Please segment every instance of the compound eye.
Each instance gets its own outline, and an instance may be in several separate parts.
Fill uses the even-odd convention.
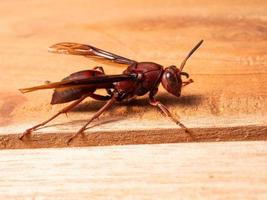
[[[168,83],[169,86],[175,86],[177,83],[177,79],[176,74],[174,74],[171,72],[166,72],[166,79]]]
[[[163,74],[162,79],[162,84],[165,89],[170,93],[176,96],[180,96],[181,86],[181,79],[179,75],[178,77],[176,70],[171,68],[167,68]]]

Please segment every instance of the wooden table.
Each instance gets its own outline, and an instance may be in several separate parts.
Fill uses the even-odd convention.
[[[0,14],[0,40],[1,44],[0,57],[0,146],[1,150],[0,167],[0,196],[14,198],[65,196],[71,198],[91,195],[105,199],[108,190],[111,199],[125,198],[148,199],[169,197],[175,199],[179,196],[188,199],[216,198],[223,199],[261,199],[266,196],[267,176],[265,172],[267,160],[266,153],[267,125],[267,18],[266,13],[267,3],[260,1],[232,1],[214,2],[209,0],[199,1],[151,1],[131,0],[126,2],[118,1],[37,1],[25,1],[1,1]],[[124,103],[118,104],[92,124],[85,137],[78,138],[69,145],[75,147],[88,146],[81,149],[69,148],[65,141],[85,123],[88,118],[102,106],[104,102],[97,102],[89,99],[69,113],[68,117],[62,116],[52,122],[45,128],[23,141],[18,140],[18,136],[27,128],[46,119],[65,105],[50,106],[51,91],[40,91],[23,95],[17,89],[42,84],[47,80],[57,81],[76,71],[92,68],[99,65],[103,66],[107,74],[121,73],[126,66],[100,62],[81,57],[51,54],[46,51],[48,47],[56,42],[67,41],[89,44],[140,61],[153,61],[168,67],[174,64],[178,66],[188,52],[200,39],[205,39],[204,45],[189,59],[184,71],[189,72],[194,83],[184,89],[180,99],[167,94],[161,87],[158,97],[171,111],[178,118],[194,132],[192,139],[167,119],[155,108],[149,106],[147,97],[140,98],[130,104]],[[29,150],[29,148],[66,147],[68,149]],[[162,145],[110,146],[124,144],[162,144],[170,143]],[[121,163],[120,167],[112,163],[114,159]],[[237,141],[233,142],[207,143],[215,141]],[[23,184],[36,189],[23,189]],[[27,150],[10,150],[9,149],[27,148]],[[70,162],[69,158],[75,158],[76,163]],[[47,160],[49,171],[44,168]],[[89,174],[93,181],[83,174]],[[106,147],[87,147],[101,145]],[[100,188],[101,183],[107,190]],[[169,144],[182,142],[186,144]],[[165,173],[165,168],[171,171]],[[93,189],[89,191],[90,183]]]
[[[266,163],[267,149],[266,142],[222,142],[218,143],[197,143],[175,144],[140,145],[79,148],[20,150],[4,150],[0,152],[0,199],[109,199],[266,199],[267,195],[266,183],[267,179]]]

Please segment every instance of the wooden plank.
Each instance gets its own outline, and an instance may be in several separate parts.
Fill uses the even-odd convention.
[[[131,199],[256,199],[267,199],[267,142],[222,142],[220,143],[191,143],[185,144],[139,145],[108,147],[74,148],[63,149],[7,150],[0,151],[0,199],[7,199]]]
[[[17,140],[17,136],[27,128],[47,118],[58,111],[64,105],[50,106],[51,91],[43,91],[23,95],[18,92],[18,88],[42,84],[45,80],[55,81],[59,80],[73,72],[91,68],[97,65],[102,65],[108,74],[119,73],[125,68],[108,63],[100,63],[81,57],[50,54],[46,50],[51,44],[62,41],[85,42],[139,61],[151,60],[167,66],[173,64],[178,65],[190,49],[201,39],[205,40],[204,44],[189,61],[185,69],[190,73],[195,82],[183,90],[183,96],[178,99],[169,95],[161,88],[158,98],[171,110],[174,115],[195,132],[195,138],[201,141],[228,140],[258,140],[266,139],[267,109],[267,88],[266,47],[267,19],[266,15],[267,3],[262,1],[254,1],[248,2],[227,0],[222,2],[213,3],[209,0],[185,3],[181,0],[170,3],[161,0],[137,1],[133,0],[127,1],[85,2],[81,0],[66,2],[62,0],[56,2],[50,0],[37,2],[33,1],[22,2],[16,1],[3,1],[0,11],[1,72],[0,87],[0,148],[50,147],[55,146],[66,146],[65,139],[75,132],[98,109],[102,106],[104,102],[97,102],[89,99],[70,113],[69,118],[61,117],[51,123],[47,129],[41,129],[37,131],[40,135],[29,139],[24,143]],[[149,106],[146,98],[142,98],[129,104],[125,103],[112,109],[96,122],[91,125],[95,127],[87,131],[89,142],[75,141],[73,145],[85,145],[155,143],[174,142],[192,140],[187,135],[183,134],[178,135],[173,132],[182,133],[173,124],[163,119],[160,112]],[[112,139],[116,133],[117,140]]]
[[[189,134],[180,129],[173,127],[153,129],[152,125],[145,125],[152,122],[143,123],[140,129],[131,130],[127,129],[119,130],[123,127],[127,127],[129,120],[125,120],[126,124],[121,123],[123,122],[118,122],[118,124],[111,127],[108,125],[107,130],[103,125],[95,129],[89,131],[85,136],[81,136],[72,141],[69,145],[66,141],[71,137],[72,133],[70,130],[63,131],[59,130],[54,131],[46,130],[47,132],[35,134],[30,137],[24,139],[23,141],[19,140],[19,134],[7,134],[0,137],[0,149],[34,148],[61,147],[95,146],[116,145],[139,144],[155,144],[166,143],[189,142],[208,142],[230,141],[267,140],[267,126],[245,126],[223,127],[218,127],[212,128],[208,127],[196,128],[191,128],[192,133]],[[138,121],[132,122],[130,120],[130,124],[140,123]],[[114,128],[114,127],[118,127],[111,131],[110,128]],[[165,121],[166,127],[169,121]],[[62,130],[66,129],[62,126]]]

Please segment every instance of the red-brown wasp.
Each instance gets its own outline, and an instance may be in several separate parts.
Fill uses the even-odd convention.
[[[95,57],[109,60],[117,63],[129,65],[122,74],[114,75],[106,75],[102,67],[96,67],[90,70],[79,71],[68,76],[59,82],[54,82],[43,85],[28,88],[20,89],[22,93],[30,92],[42,89],[54,89],[51,104],[59,104],[74,101],[66,107],[47,120],[28,129],[20,136],[20,139],[29,134],[33,131],[42,126],[43,126],[61,114],[66,113],[83,101],[85,98],[90,97],[97,100],[107,101],[103,107],[95,113],[81,129],[68,140],[68,143],[79,134],[84,133],[87,127],[94,119],[98,118],[101,114],[112,106],[115,102],[119,102],[133,98],[137,96],[142,96],[148,93],[149,97],[149,103],[154,106],[156,106],[168,117],[187,132],[188,130],[181,122],[174,118],[168,109],[159,101],[154,98],[157,93],[159,84],[162,83],[163,86],[168,92],[177,97],[181,96],[181,88],[193,82],[193,80],[189,78],[189,74],[183,71],[183,69],[188,59],[199,47],[203,41],[202,39],[189,53],[183,61],[179,68],[173,65],[165,68],[161,65],[151,62],[138,62],[100,49],[89,45],[65,42],[56,44],[50,47],[49,52],[77,55],[89,57]],[[107,93],[106,95],[100,95],[96,93],[97,89],[106,89]],[[185,76],[187,80],[183,81],[181,76]]]

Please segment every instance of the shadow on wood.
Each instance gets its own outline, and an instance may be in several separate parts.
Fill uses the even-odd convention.
[[[157,99],[167,106],[196,106],[200,105],[203,99],[203,95],[192,95],[182,96],[178,98],[170,95],[168,94],[162,93],[157,96]],[[79,112],[98,111],[104,104],[104,102],[98,101],[94,101],[86,102],[86,99],[85,102],[79,105],[70,112]],[[115,107],[120,106],[124,107],[127,106],[127,107],[136,106],[141,108],[144,107],[151,107],[152,110],[154,108],[150,106],[147,96],[136,99],[134,99],[129,102],[124,102],[118,103],[114,106],[108,111],[112,111]]]

